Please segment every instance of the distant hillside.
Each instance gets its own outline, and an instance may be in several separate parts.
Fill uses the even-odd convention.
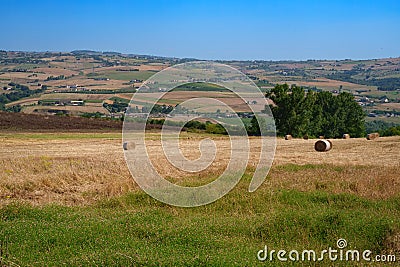
[[[71,52],[40,52],[0,51],[0,110],[28,113],[36,113],[82,115],[101,113],[101,117],[122,117],[125,110],[122,106],[116,109],[106,108],[118,97],[130,99],[132,95],[146,80],[157,72],[177,64],[195,60],[150,55],[128,54],[111,51],[75,50]],[[217,60],[216,62],[232,66],[247,75],[263,92],[267,92],[278,84],[300,85],[307,91],[329,91],[336,95],[342,92],[352,93],[356,100],[363,108],[368,120],[379,120],[400,125],[400,58],[390,58],[359,60],[346,59],[342,60],[305,60],[301,61],[283,60],[279,61],[257,60],[238,61],[234,60]],[[215,94],[220,93],[219,97],[225,97],[226,89],[210,84],[189,83],[176,88],[175,91],[188,91]],[[160,84],[160,92],[164,89]]]

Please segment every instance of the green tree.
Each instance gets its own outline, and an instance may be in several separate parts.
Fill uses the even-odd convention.
[[[308,130],[312,114],[313,95],[307,96],[307,95],[303,88],[293,85],[290,88],[287,84],[277,85],[265,95],[272,100],[276,105],[269,105],[274,116],[277,130],[279,135],[291,134],[294,136],[300,136],[306,134]]]
[[[354,100],[354,95],[347,93],[341,93],[336,96],[329,92],[319,92],[315,93],[311,91],[307,92],[302,88],[295,85],[290,87],[286,84],[281,85],[277,85],[265,95],[272,100],[274,104],[270,105],[271,110],[274,116],[278,135],[290,134],[295,137],[301,137],[305,135],[312,137],[323,135],[329,138],[341,137],[345,132],[355,137],[362,137],[365,133],[365,125],[364,121],[365,115],[362,109]]]
[[[360,105],[354,100],[354,96],[349,93],[344,92],[339,94],[336,98],[338,103],[338,114],[340,123],[339,134],[342,135],[345,133],[347,133],[354,137],[361,137],[365,135],[365,114]]]
[[[226,135],[227,133],[225,129],[222,125],[218,124],[210,123],[206,123],[206,131],[207,133],[216,134],[222,134]]]
[[[259,125],[259,123],[256,117],[257,116],[253,116],[253,117],[250,122],[250,124],[247,128],[247,133],[250,135],[256,136],[260,136],[261,135],[261,131]]]

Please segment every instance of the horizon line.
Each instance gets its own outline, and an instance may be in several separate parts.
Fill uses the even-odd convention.
[[[105,50],[103,51],[88,49],[79,49],[68,51],[43,50],[10,50],[0,49],[0,51],[7,52],[12,52],[35,53],[66,53],[81,52],[85,52],[90,53],[90,52],[103,54],[108,53],[113,53],[121,55],[140,56],[146,56],[158,58],[173,59],[183,60],[186,59],[190,59],[202,61],[236,61],[240,62],[253,61],[268,61],[272,62],[289,61],[293,62],[316,61],[328,61],[332,60],[337,61],[365,61],[383,59],[395,59],[400,58],[400,56],[394,56],[378,58],[322,58],[318,59],[314,58],[302,59],[245,59],[206,59],[191,57],[184,57],[168,56],[148,54],[139,54],[128,52],[109,51]]]

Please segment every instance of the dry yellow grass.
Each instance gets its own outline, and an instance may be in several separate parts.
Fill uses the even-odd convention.
[[[34,69],[34,71],[39,73],[43,73],[50,76],[57,76],[62,75],[66,76],[77,75],[79,74],[79,72],[67,69],[61,68],[56,68],[52,67],[54,68],[38,68]]]
[[[24,113],[28,113],[29,114],[34,113],[35,110],[38,110],[40,113],[40,110],[44,110],[46,111],[50,110],[55,111],[67,111],[71,113],[72,114],[77,114],[81,113],[90,112],[94,113],[96,112],[105,113],[105,114],[109,113],[108,110],[101,106],[97,106],[86,105],[82,106],[32,106],[26,107],[23,111]]]
[[[86,87],[87,89],[98,90],[109,90],[120,89],[128,86],[123,84],[127,81],[113,80],[106,81],[100,80],[102,81],[97,81],[93,79],[88,79],[84,77],[80,76],[75,76],[77,77],[70,78],[66,80],[55,80],[47,81],[45,84],[52,87],[57,89],[56,90],[60,92],[65,91],[69,91],[72,89],[65,88],[57,88],[59,86],[76,85],[83,87]]]
[[[170,67],[168,65],[164,64],[157,64],[159,63],[153,64],[150,63],[145,65],[142,64],[138,66],[119,66],[103,67],[94,69],[95,72],[99,72],[114,71],[121,69],[128,70],[132,70],[149,71],[159,71],[168,67]],[[88,73],[92,72],[92,69],[89,70]]]
[[[114,95],[106,94],[90,94],[72,93],[55,93],[51,94],[45,94],[40,97],[40,100],[53,99],[58,99],[62,100],[67,99],[73,99],[92,100],[104,100],[113,96]]]
[[[7,104],[4,106],[8,107],[16,105],[24,105],[37,104],[39,99],[41,98],[25,98],[20,100],[18,100]]]
[[[38,76],[32,76],[32,73],[30,72],[6,72],[8,73],[0,74],[0,78],[5,79],[11,79],[12,81],[16,81],[14,80],[18,79],[32,80],[31,81],[38,79],[43,80],[47,78],[51,74],[39,73],[34,73]]]
[[[0,139],[0,205],[14,199],[18,199],[36,204],[53,202],[71,205],[89,204],[99,199],[115,196],[138,189],[130,175],[124,159],[121,141],[118,137],[99,134],[93,138],[82,134],[71,134],[71,138],[60,138],[56,135],[46,134],[30,134],[2,133]],[[383,199],[397,195],[400,191],[400,137],[391,137],[369,142],[364,138],[343,140],[344,139],[333,140],[333,149],[326,153],[314,152],[314,140],[293,139],[289,142],[282,139],[278,140],[275,159],[269,176],[263,186],[264,190],[293,189],[304,191],[325,190],[334,193],[346,192],[373,199]],[[162,152],[158,136],[154,134],[147,142],[151,159],[160,172],[175,182],[202,180],[207,181],[224,170],[229,158],[230,143],[226,137],[214,137],[218,150],[215,162],[206,170],[197,174],[189,174],[178,170],[168,163]],[[181,147],[185,155],[192,159],[199,157],[201,153],[196,149],[202,136],[185,134],[182,139]],[[258,160],[258,153],[252,153],[249,162],[249,170],[254,169]],[[259,152],[260,146],[258,138],[251,138],[252,152]]]
[[[383,103],[385,104],[381,104],[381,109],[391,110],[395,109],[400,110],[400,103]]]

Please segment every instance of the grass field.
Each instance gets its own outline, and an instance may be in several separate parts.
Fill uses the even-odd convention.
[[[333,140],[333,149],[325,154],[313,151],[314,140],[278,140],[275,161],[265,183],[254,193],[246,192],[258,156],[251,154],[248,170],[238,185],[229,194],[212,204],[196,208],[176,208],[157,202],[139,189],[130,176],[123,157],[120,133],[28,133],[2,132],[0,136],[0,245],[0,265],[11,266],[184,266],[250,266],[265,265],[280,266],[289,265],[276,262],[260,264],[256,253],[266,245],[271,249],[299,250],[310,249],[320,250],[335,247],[337,238],[346,238],[349,248],[370,249],[375,254],[396,254],[400,261],[400,153],[400,137],[383,138],[373,141],[363,139]],[[179,184],[193,184],[214,179],[227,163],[229,144],[226,137],[183,133],[181,147],[184,153],[192,152],[194,157],[200,153],[192,148],[204,137],[213,138],[220,152],[209,170],[196,174],[182,174],[168,165],[160,154],[159,136],[154,132],[148,139],[150,157],[155,160],[155,166]],[[365,266],[365,262],[319,262],[293,262],[291,266]],[[251,138],[252,152],[257,152],[260,146],[258,138]]]

